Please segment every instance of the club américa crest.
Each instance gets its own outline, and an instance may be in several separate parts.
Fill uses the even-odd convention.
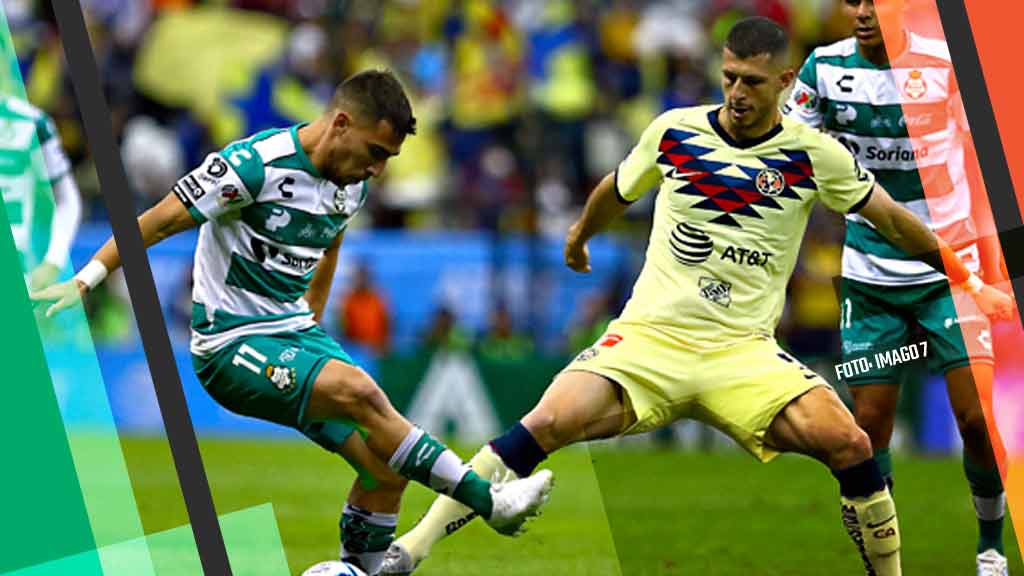
[[[763,195],[773,197],[779,195],[785,189],[786,183],[783,175],[778,169],[772,168],[763,168],[757,174],[755,178],[755,185],[758,191]]]

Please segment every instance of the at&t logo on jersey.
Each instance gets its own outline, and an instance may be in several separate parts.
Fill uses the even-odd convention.
[[[669,241],[670,249],[673,256],[678,262],[688,266],[694,266],[707,260],[713,251],[713,242],[710,236],[702,230],[684,222],[679,222],[670,234]]]

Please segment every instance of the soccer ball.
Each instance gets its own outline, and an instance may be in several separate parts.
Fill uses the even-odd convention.
[[[346,562],[340,561],[325,561],[317,564],[307,569],[301,576],[367,576],[364,572],[358,568]]]

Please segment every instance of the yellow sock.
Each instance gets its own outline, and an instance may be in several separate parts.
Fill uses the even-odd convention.
[[[900,576],[900,535],[894,502],[888,489],[883,489],[865,498],[841,498],[843,525],[860,551],[868,576]]]
[[[421,561],[428,556],[432,546],[442,539],[461,528],[476,516],[469,508],[446,496],[439,496],[434,501],[424,516],[413,529],[397,539],[397,543],[403,546],[415,562]],[[489,445],[486,445],[467,463],[480,477],[493,482],[503,482],[516,479],[515,473],[508,469]]]

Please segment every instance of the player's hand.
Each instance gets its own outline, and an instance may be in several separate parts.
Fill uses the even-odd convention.
[[[53,302],[47,309],[45,315],[48,318],[60,311],[79,303],[87,288],[85,284],[75,279],[71,279],[65,282],[54,284],[40,290],[35,290],[30,293],[30,299],[37,304],[42,304]]]
[[[564,253],[566,263],[569,268],[577,272],[584,273],[589,273],[591,269],[589,262],[589,252],[585,242],[579,241],[575,224],[569,230],[566,241]]]
[[[31,272],[29,280],[29,286],[31,290],[37,290],[51,285],[57,280],[60,271],[58,267],[51,263],[47,262],[43,262]]]
[[[985,315],[995,320],[1006,320],[1013,318],[1014,308],[1014,302],[1012,298],[1003,292],[989,285],[984,285],[978,293],[973,295],[973,297],[979,308]]]

